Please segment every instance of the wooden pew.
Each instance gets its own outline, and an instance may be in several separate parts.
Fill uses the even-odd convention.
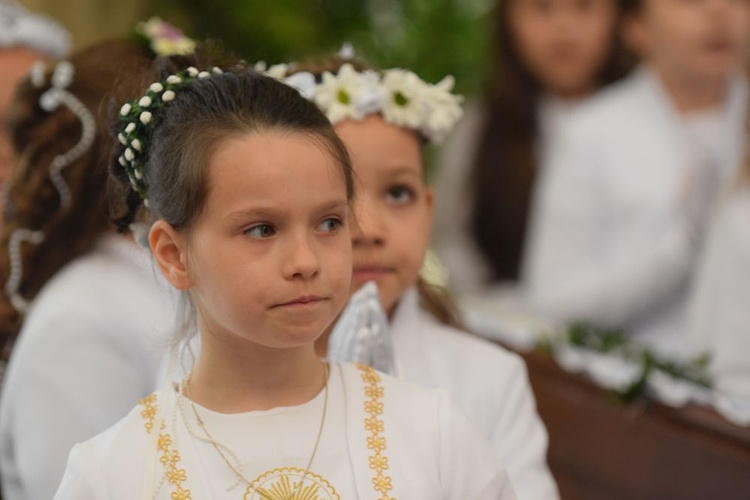
[[[550,436],[549,461],[564,500],[750,500],[750,429],[735,426],[710,409],[696,406],[677,409],[646,399],[625,405],[614,400],[607,392],[583,376],[572,374],[559,367],[550,357],[537,353],[521,353],[526,360],[540,415],[546,424]]]

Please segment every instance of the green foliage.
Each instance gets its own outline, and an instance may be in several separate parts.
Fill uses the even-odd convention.
[[[249,61],[264,60],[270,64],[302,59],[335,51],[346,41],[352,42],[360,55],[379,67],[403,67],[415,70],[425,81],[436,82],[449,73],[456,76],[458,92],[469,93],[475,90],[483,77],[487,50],[487,0],[277,0],[269,1],[247,0],[152,0],[148,14],[160,16],[183,28],[189,35],[197,39],[213,38],[222,40],[230,50]]]

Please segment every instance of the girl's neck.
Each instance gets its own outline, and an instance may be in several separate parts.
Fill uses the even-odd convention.
[[[232,343],[221,342],[209,334],[203,334],[200,356],[190,377],[189,388],[191,399],[209,409],[222,413],[238,413],[303,404],[316,396],[325,385],[325,369],[320,358],[316,355],[312,344],[294,348],[281,349],[269,348],[248,342],[242,346]]]
[[[652,65],[652,69],[656,74],[672,100],[676,109],[682,114],[687,114],[720,106],[726,100],[729,85],[727,80],[718,78],[690,78],[667,71]]]

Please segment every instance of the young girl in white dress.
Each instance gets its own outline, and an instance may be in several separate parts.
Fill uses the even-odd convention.
[[[337,325],[336,334],[343,334],[328,351],[326,335],[318,341],[319,353],[370,362],[405,381],[448,391],[492,446],[507,468],[520,499],[550,500],[559,496],[546,462],[547,434],[537,412],[523,361],[518,356],[462,330],[446,296],[420,278],[431,228],[434,202],[433,192],[426,182],[422,148],[426,142],[440,142],[461,115],[460,98],[450,93],[452,83],[450,78],[431,86],[409,70],[393,69],[377,72],[368,70],[359,62],[344,56],[318,62],[273,68],[268,71],[297,85],[326,113],[350,153],[358,188],[355,203],[356,224],[351,231],[354,251],[352,293],[371,280],[377,284],[382,305],[389,319],[381,330],[389,330],[383,342],[372,342],[367,329],[353,329],[349,324]],[[342,352],[341,343],[352,347]]]
[[[437,195],[434,234],[435,249],[448,271],[448,287],[455,292],[487,295],[514,291],[520,278],[521,261],[526,243],[532,195],[546,157],[572,110],[598,89],[623,77],[632,65],[632,59],[619,41],[620,0],[507,0],[497,3],[492,41],[493,59],[488,71],[489,84],[480,101],[467,106],[467,113],[441,153],[436,188]]]
[[[323,114],[294,89],[247,69],[225,72],[212,68],[178,70],[184,61],[174,60],[161,66],[171,73],[150,86],[143,96],[121,107],[119,135],[124,145],[112,172],[123,188],[124,212],[117,224],[126,229],[136,219],[151,225],[148,240],[159,270],[174,287],[183,292],[186,302],[186,331],[200,334],[201,352],[186,378],[146,398],[113,428],[72,450],[67,471],[55,499],[299,499],[393,499],[515,499],[512,487],[492,451],[442,393],[424,391],[363,366],[320,360],[313,343],[336,318],[348,298],[352,269],[349,203],[354,191],[348,154]]]
[[[551,153],[537,192],[525,273],[531,301],[538,312],[566,320],[580,320],[629,330],[663,355],[683,357],[686,353],[685,320],[686,293],[699,249],[705,222],[710,214],[714,196],[739,167],[743,153],[745,116],[747,108],[747,85],[740,69],[750,33],[750,4],[743,1],[711,0],[636,0],[630,1],[624,29],[628,42],[644,55],[644,66],[626,80],[603,92],[572,117],[560,141]]]

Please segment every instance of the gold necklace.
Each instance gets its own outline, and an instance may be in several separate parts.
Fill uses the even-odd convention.
[[[205,423],[199,414],[193,399],[190,394],[189,386],[192,374],[191,374],[184,385],[180,383],[178,394],[189,401],[194,415],[199,426],[203,431],[207,440],[213,447],[225,463],[233,472],[238,482],[243,482],[247,485],[245,497],[255,489],[249,481],[240,470],[242,466],[236,454],[227,446],[222,443],[217,442],[212,436],[206,427]],[[327,412],[328,396],[329,365],[323,361],[324,373],[324,403],[319,427],[313,450],[302,477],[292,493],[287,500],[294,500],[303,486],[305,480],[308,475],[319,445]],[[239,465],[239,469],[232,464],[223,451],[221,449],[225,447]],[[233,489],[237,482],[228,489]],[[188,428],[193,436],[196,437],[190,429]]]

